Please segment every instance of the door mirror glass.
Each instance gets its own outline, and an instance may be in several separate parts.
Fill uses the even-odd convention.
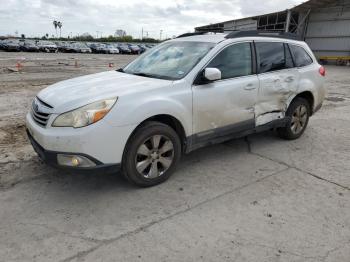
[[[206,80],[211,81],[221,80],[222,76],[221,71],[219,69],[215,68],[206,68],[204,71],[203,75]]]

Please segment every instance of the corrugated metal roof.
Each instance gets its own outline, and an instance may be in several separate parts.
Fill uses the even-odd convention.
[[[337,2],[337,0],[310,0],[308,1],[303,3],[292,8],[290,8],[290,10],[297,11],[309,10],[309,9],[321,7]],[[226,23],[237,21],[252,19],[256,19],[262,16],[264,16],[276,14],[286,12],[287,8],[286,10],[274,12],[272,13],[263,14],[255,16],[248,17],[230,20],[222,22],[196,27],[196,30],[205,29],[203,28],[211,27],[209,28],[216,27],[222,27],[223,29],[223,24]],[[350,0],[346,0],[344,1],[349,1],[350,3]]]

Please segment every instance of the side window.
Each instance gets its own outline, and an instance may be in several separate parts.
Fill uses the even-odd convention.
[[[250,43],[240,43],[229,46],[222,51],[211,61],[207,67],[211,68],[215,68],[219,69],[222,73],[222,79],[226,79],[243,76],[252,75],[252,63],[251,50]]]
[[[289,46],[294,58],[296,66],[299,67],[303,67],[312,64],[313,62],[312,58],[310,56],[302,47],[293,45],[289,45]]]
[[[260,73],[265,73],[279,70],[286,69],[291,67],[293,63],[291,64],[292,61],[290,57],[288,62],[288,54],[286,51],[284,43],[270,42],[257,42],[256,45],[259,70]]]

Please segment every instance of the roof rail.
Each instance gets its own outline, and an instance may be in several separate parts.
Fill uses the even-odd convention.
[[[203,35],[209,32],[195,32],[193,33],[186,33],[178,36],[175,38],[181,38],[186,37],[199,35]]]
[[[251,31],[234,31],[228,34],[225,38],[228,39],[242,37],[252,37],[256,36],[261,37],[269,37],[280,38],[296,40],[302,40],[300,36],[296,34],[284,32],[272,31],[265,31],[257,30],[253,30]]]

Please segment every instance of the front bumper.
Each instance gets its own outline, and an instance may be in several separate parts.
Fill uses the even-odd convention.
[[[137,125],[116,127],[106,121],[102,120],[92,125],[81,128],[56,128],[50,126],[55,116],[51,117],[46,128],[41,127],[35,122],[30,114],[27,114],[26,121],[26,125],[33,147],[37,149],[39,156],[42,151],[41,157],[46,162],[52,165],[57,165],[57,154],[73,154],[87,157],[95,163],[97,164],[97,167],[108,166],[115,166],[122,162],[122,158],[125,146],[131,134]]]
[[[120,164],[104,164],[90,156],[86,155],[87,154],[76,153],[73,155],[83,156],[89,159],[97,165],[93,167],[72,167],[59,165],[57,161],[57,154],[72,154],[70,153],[62,152],[58,152],[46,150],[38,143],[35,140],[27,129],[27,135],[35,151],[38,155],[41,160],[47,164],[56,168],[68,170],[80,173],[115,173],[119,171],[121,166]]]

